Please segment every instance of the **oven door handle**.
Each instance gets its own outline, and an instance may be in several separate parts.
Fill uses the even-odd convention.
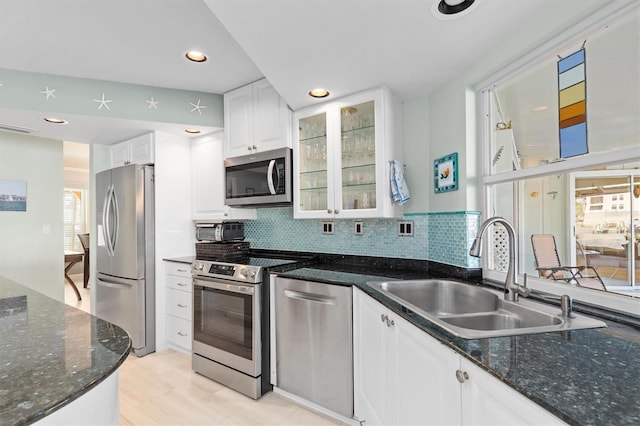
[[[336,298],[317,294],[303,292],[291,290],[284,290],[284,295],[289,298],[299,300],[312,302],[329,305],[336,305]]]
[[[224,283],[217,281],[211,281],[203,279],[194,279],[194,285],[198,285],[202,287],[226,291],[234,293],[245,294],[249,294],[251,295],[255,293],[255,289],[254,286],[248,286],[240,284],[232,284]]]

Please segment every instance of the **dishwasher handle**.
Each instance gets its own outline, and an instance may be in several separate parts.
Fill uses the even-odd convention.
[[[328,305],[336,305],[336,298],[317,294],[284,289],[284,295],[289,298],[299,300],[306,301]]]

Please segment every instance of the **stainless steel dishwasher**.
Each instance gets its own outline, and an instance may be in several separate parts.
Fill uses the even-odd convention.
[[[277,386],[283,390],[317,404],[349,418],[353,418],[353,354],[352,321],[352,287],[312,282],[278,277],[275,281],[275,295]]]

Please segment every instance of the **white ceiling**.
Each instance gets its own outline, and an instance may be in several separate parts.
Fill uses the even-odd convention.
[[[426,95],[469,66],[537,14],[550,9],[557,0],[481,0],[473,12],[453,20],[436,19],[431,11],[434,0],[58,0],[0,0],[0,68],[215,93],[223,93],[265,76],[294,110],[315,102],[306,95],[315,86],[327,86],[335,97],[378,86],[387,86],[404,100]],[[50,136],[42,129],[38,135],[81,142],[95,139],[95,133],[114,127],[113,141],[140,134],[140,128],[154,123],[137,123],[121,120],[116,123],[97,117],[84,117],[81,129],[71,133],[71,125],[56,129]],[[41,128],[41,115],[24,111],[0,111],[4,122],[18,116],[23,126]],[[201,64],[189,63],[182,55],[191,48],[206,52],[211,60]],[[177,132],[182,132],[184,126],[176,126]]]

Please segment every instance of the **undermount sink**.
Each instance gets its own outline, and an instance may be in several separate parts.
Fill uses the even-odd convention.
[[[606,327],[604,322],[574,314],[569,317],[561,317],[559,308],[521,298],[517,303],[504,300],[501,293],[474,285],[446,280],[428,279],[430,280],[417,280],[374,282],[367,282],[368,286],[394,300],[403,306],[457,336],[469,339],[517,335],[591,328]]]

